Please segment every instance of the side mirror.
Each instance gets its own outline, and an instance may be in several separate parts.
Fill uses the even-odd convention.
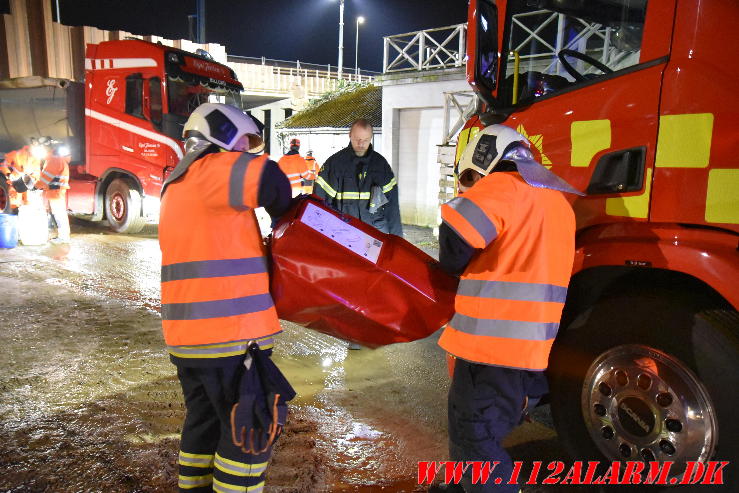
[[[471,0],[468,15],[468,41],[467,45],[468,55],[467,78],[481,96],[488,104],[492,104],[495,98],[493,94],[497,87],[497,77],[499,60],[498,51],[498,13],[496,5],[490,0]]]

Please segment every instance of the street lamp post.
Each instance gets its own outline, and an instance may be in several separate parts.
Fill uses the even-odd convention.
[[[343,40],[344,18],[344,0],[339,0],[340,6],[339,36],[339,43],[338,66],[338,78],[340,79],[342,75],[343,71]]]
[[[355,75],[359,76],[358,61],[358,36],[359,24],[360,24],[364,23],[364,19],[365,20],[363,16],[359,16],[356,20],[356,28],[355,51]]]

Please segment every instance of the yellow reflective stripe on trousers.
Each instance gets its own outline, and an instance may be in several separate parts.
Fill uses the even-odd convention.
[[[397,181],[395,177],[393,177],[390,182],[383,187],[383,193],[388,193],[393,187],[397,185]]]
[[[247,477],[257,477],[261,475],[267,470],[268,462],[249,464],[223,458],[220,455],[216,454],[214,464],[216,468],[225,473],[236,476]]]
[[[220,493],[240,493],[244,492],[253,493],[261,493],[263,490],[265,482],[263,481],[253,486],[249,486],[235,485],[227,483],[214,479],[213,482],[213,491]]]
[[[185,466],[207,468],[212,467],[214,459],[214,454],[195,454],[179,451],[178,463]]]
[[[320,186],[330,197],[335,198],[337,195],[337,191],[330,186],[323,178],[324,177],[319,176],[316,180],[316,184]]]
[[[185,489],[191,489],[205,486],[209,486],[213,481],[213,474],[206,474],[208,475],[196,476],[191,476],[179,475],[178,480],[178,487]]]
[[[172,355],[181,358],[213,358],[233,356],[246,353],[247,344],[251,341],[247,340],[233,342],[201,345],[189,346],[168,346],[168,352]],[[264,350],[273,348],[274,344],[274,337],[272,335],[255,340],[260,348]]]

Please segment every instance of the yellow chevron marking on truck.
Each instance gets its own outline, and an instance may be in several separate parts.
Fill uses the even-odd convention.
[[[706,222],[732,224],[739,224],[739,169],[713,169],[708,172],[708,183],[706,195],[705,216]]]
[[[610,198],[606,199],[606,214],[613,216],[640,218],[647,218],[649,211],[649,203],[651,187],[652,169],[647,169],[646,173],[644,190],[641,194],[633,196]]]
[[[528,133],[522,124],[519,124],[516,130],[518,132],[528,139],[531,143],[539,152],[541,156],[541,164],[548,168],[547,169],[551,168],[551,160],[544,154],[543,149],[543,141],[544,139],[543,134],[529,135]]]
[[[655,163],[655,167],[692,168],[706,168],[709,163],[714,115],[710,113],[699,113],[695,114],[665,115],[660,117]]]
[[[572,122],[570,130],[572,147],[571,150],[571,166],[576,167],[589,167],[593,158],[598,152],[611,148],[611,122],[607,119],[600,120],[578,121]]]

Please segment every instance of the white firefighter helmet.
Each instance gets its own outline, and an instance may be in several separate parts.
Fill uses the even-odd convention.
[[[517,147],[523,147],[528,150],[529,142],[523,135],[506,126],[495,124],[480,130],[466,146],[458,164],[457,174],[461,182],[468,175],[470,171],[474,171],[483,176],[489,175],[508,152]]]
[[[528,139],[518,132],[504,125],[495,124],[487,127],[478,132],[466,146],[457,165],[457,175],[460,185],[465,188],[471,187],[476,180],[474,176],[475,172],[484,177],[491,173],[500,163],[504,161],[513,163],[521,177],[531,186],[554,189],[569,193],[584,195],[537,162],[532,154]]]
[[[197,107],[189,117],[183,128],[183,138],[187,140],[193,138],[200,140],[206,140],[228,151],[234,150],[255,153],[260,152],[264,146],[260,125],[255,119],[233,106],[216,103],[204,103]],[[243,136],[248,136],[248,144],[244,141],[237,146]]]

